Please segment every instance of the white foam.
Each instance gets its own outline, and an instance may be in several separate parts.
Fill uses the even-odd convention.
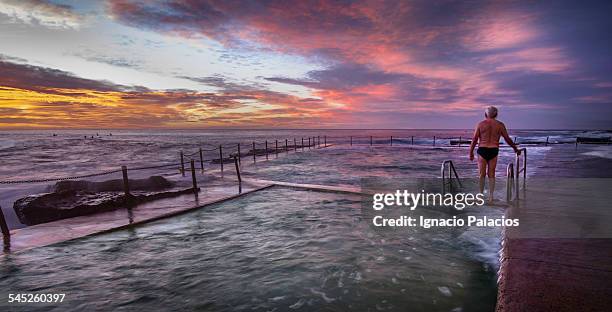
[[[297,301],[297,302],[290,306],[288,307],[291,309],[298,309],[304,305],[305,304],[305,300],[301,298]]]
[[[608,146],[600,146],[596,147],[596,150],[583,153],[580,154],[582,155],[591,156],[603,158],[608,159],[612,159],[612,149]]]
[[[315,290],[315,289],[312,288],[310,289],[313,294],[318,295],[327,303],[330,303],[336,300],[337,299],[328,297],[327,296],[324,292]]]
[[[452,296],[452,292],[451,291],[448,287],[444,286],[437,287],[437,289],[445,296],[450,297]]]

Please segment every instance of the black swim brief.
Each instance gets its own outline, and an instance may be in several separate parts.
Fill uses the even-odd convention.
[[[498,156],[499,148],[482,147],[478,147],[477,152],[477,153],[487,161],[488,161]]]

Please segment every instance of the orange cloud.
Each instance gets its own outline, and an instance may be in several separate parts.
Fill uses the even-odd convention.
[[[297,118],[308,124],[321,124],[321,120],[330,117],[327,111],[330,107],[317,98],[302,98],[277,92],[246,86],[234,85],[229,89],[214,93],[185,90],[163,91],[117,85],[107,82],[79,78],[67,72],[24,64],[19,64],[0,59],[0,128],[47,127],[78,128],[105,127],[129,128],[134,127],[218,127],[237,126],[260,127],[292,127]]]

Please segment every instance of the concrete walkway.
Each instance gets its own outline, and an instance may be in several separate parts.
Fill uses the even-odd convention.
[[[610,188],[610,179],[550,178],[550,179],[528,179],[527,191],[522,193],[524,199],[518,205],[508,210],[508,217],[520,219],[520,227],[506,229],[501,258],[497,311],[610,311],[612,304],[612,216]]]
[[[19,252],[32,248],[44,246],[85,236],[101,233],[156,220],[197,209],[223,201],[228,200],[271,186],[270,184],[243,181],[242,188],[242,193],[239,193],[237,182],[233,179],[225,178],[226,179],[214,178],[201,183],[198,195],[188,194],[170,198],[157,200],[141,204],[131,209],[118,209],[113,211],[72,218],[11,230],[11,239],[10,252]]]

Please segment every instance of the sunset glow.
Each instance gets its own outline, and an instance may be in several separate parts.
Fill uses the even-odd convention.
[[[578,3],[537,4],[508,1],[478,2],[330,1],[154,1],[112,0],[99,2],[6,0],[0,2],[0,128],[382,128],[469,128],[482,114],[483,106],[499,105],[502,117],[518,128],[607,128],[612,121],[612,46],[607,38],[612,27],[606,13],[611,9],[609,2],[582,8]]]

